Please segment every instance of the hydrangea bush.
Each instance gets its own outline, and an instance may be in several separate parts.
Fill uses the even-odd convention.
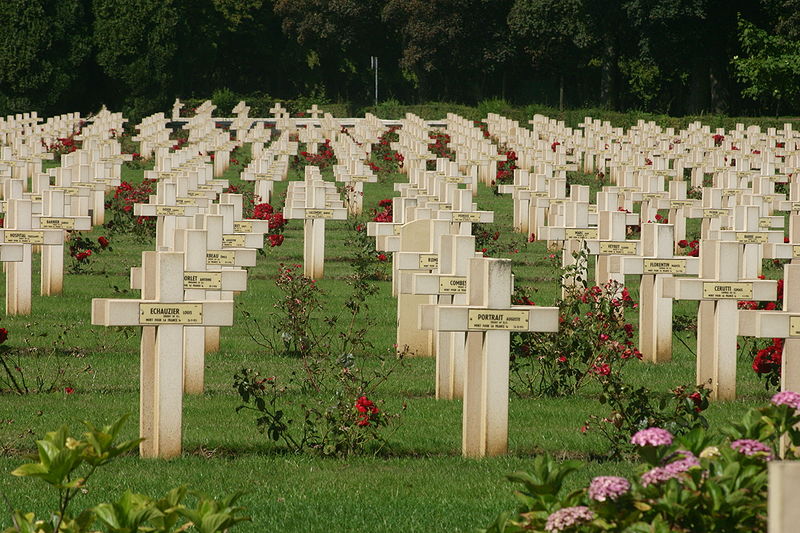
[[[539,532],[555,533],[578,532],[718,532],[723,533],[766,532],[768,463],[776,459],[797,460],[800,443],[800,413],[800,393],[785,391],[774,395],[769,406],[749,411],[742,422],[723,429],[724,436],[712,434],[701,427],[679,437],[660,427],[644,428],[630,438],[642,458],[636,474],[630,477],[596,476],[588,486],[569,493],[563,491],[564,478],[581,467],[580,461],[559,462],[547,456],[540,456],[535,459],[530,473],[518,472],[507,477],[523,487],[514,493],[520,503],[516,512],[502,512],[486,531],[490,533]]]

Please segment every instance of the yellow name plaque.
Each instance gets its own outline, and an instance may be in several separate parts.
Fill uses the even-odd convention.
[[[371,176],[365,175],[354,175],[350,176],[350,181],[355,182],[368,182],[371,178]]]
[[[55,186],[50,188],[53,190],[62,191],[66,194],[78,194],[79,192],[79,188],[74,186]]]
[[[169,324],[178,325],[203,324],[203,308],[202,304],[188,304],[184,303],[166,304],[140,303],[139,308],[139,324],[144,325],[148,325]]]
[[[445,182],[448,183],[455,184],[459,184],[463,183],[463,177],[459,176],[448,176],[445,178]]]
[[[438,268],[438,255],[434,254],[419,254],[418,268],[423,269],[433,269]]]
[[[800,316],[790,316],[789,331],[790,336],[795,337],[800,336]]]
[[[439,276],[439,292],[442,294],[467,294],[467,280],[466,276]]]
[[[241,234],[224,234],[222,238],[222,244],[223,248],[245,247],[245,236]]]
[[[745,244],[761,244],[767,242],[768,238],[767,234],[763,233],[751,232],[736,232],[736,238],[737,242]]]
[[[231,251],[226,251],[220,250],[218,251],[207,251],[207,264],[212,265],[231,266],[235,266],[235,252]]]
[[[196,198],[190,197],[177,197],[176,200],[176,204],[181,206],[188,205],[197,205],[197,202]]]
[[[185,213],[185,206],[156,206],[156,215],[172,215],[183,216]]]
[[[75,221],[73,218],[59,217],[40,217],[39,220],[40,227],[46,229],[56,229],[73,230],[75,227]]]
[[[606,241],[599,243],[599,253],[602,255],[636,255],[637,251],[637,242],[621,241]]]
[[[194,198],[203,197],[207,197],[208,193],[204,190],[192,190],[188,191],[188,196]]]
[[[800,245],[792,245],[792,257],[795,258],[800,258]]]
[[[565,231],[565,239],[596,239],[598,236],[598,230],[595,228],[567,228]]]
[[[234,232],[239,233],[253,233],[253,223],[248,221],[238,221],[234,223]]]
[[[19,230],[5,230],[4,237],[4,242],[8,243],[31,244],[44,244],[44,233],[41,231]]]
[[[703,209],[703,218],[718,218],[722,216],[728,216],[728,209]]]
[[[686,259],[644,259],[643,264],[643,274],[682,274],[686,273]]]
[[[691,207],[695,204],[693,200],[671,200],[670,203],[670,208],[673,209],[679,209],[685,207]]]
[[[502,310],[480,309],[468,309],[468,329],[480,331],[491,330],[527,331],[529,328],[529,312],[526,310]]]
[[[703,299],[726,299],[747,300],[752,298],[753,294],[753,287],[752,283],[742,282],[703,282]]]
[[[196,289],[221,290],[222,280],[222,272],[185,271],[184,274],[184,289]]]
[[[452,212],[452,222],[480,222],[480,213],[472,212]]]
[[[771,218],[769,217],[761,217],[758,224],[759,228],[764,229],[771,229]]]
[[[333,217],[333,209],[306,209],[304,218],[309,219],[329,219]]]

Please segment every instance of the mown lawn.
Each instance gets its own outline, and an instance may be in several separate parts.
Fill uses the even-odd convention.
[[[600,473],[631,474],[634,464],[601,459],[608,446],[597,435],[578,431],[590,414],[605,412],[591,388],[566,398],[511,398],[509,456],[474,461],[460,457],[461,402],[434,400],[434,360],[410,357],[379,391],[386,411],[402,414],[382,454],[340,460],[288,453],[257,432],[252,414],[234,412],[240,401],[232,385],[233,374],[241,368],[255,368],[264,375],[287,376],[299,367],[298,360],[272,354],[251,340],[242,314],[245,310],[264,324],[279,296],[274,283],[279,263],[302,264],[302,224],[293,220],[287,228],[285,245],[268,250],[250,270],[248,291],[237,296],[235,326],[223,330],[220,352],[207,356],[206,393],[184,398],[184,456],[173,461],[141,460],[134,456],[124,457],[96,474],[77,506],[87,506],[113,498],[127,489],[157,496],[182,483],[214,496],[245,489],[243,503],[254,520],[236,531],[465,531],[488,524],[499,511],[514,507],[511,485],[503,476],[526,467],[537,453],[588,459],[587,465],[570,479],[570,487],[578,487]],[[38,356],[24,359],[26,377],[58,378],[58,392],[20,396],[0,391],[0,489],[12,506],[43,514],[55,504],[54,495],[42,490],[43,484],[7,475],[35,450],[34,439],[64,423],[79,433],[82,419],[104,424],[128,412],[132,415],[124,430],[126,439],[135,437],[138,425],[138,335],[137,330],[95,327],[90,324],[90,301],[97,297],[135,297],[127,288],[129,268],[139,264],[141,251],[153,246],[126,236],[112,236],[113,251],[98,255],[87,274],[67,274],[62,297],[34,297],[32,316],[3,318],[0,326],[9,329],[8,347],[38,347]],[[551,305],[557,293],[558,271],[551,265],[543,243],[526,243],[521,235],[511,235],[511,199],[481,187],[477,200],[479,208],[494,210],[501,240],[518,239],[520,252],[512,255],[517,283],[528,287],[538,305]],[[349,293],[344,278],[351,270],[352,251],[345,243],[352,231],[346,222],[328,222],[325,277],[318,281],[332,314],[338,311]],[[657,366],[641,362],[627,366],[629,380],[663,392],[694,381],[694,355],[676,339],[674,361]],[[375,350],[357,355],[360,364],[370,366],[395,343],[395,305],[389,281],[375,281],[378,291],[368,299],[373,323],[367,334]],[[706,412],[713,429],[738,419],[747,408],[764,403],[769,396],[750,369],[748,360],[739,360],[739,401],[712,405]],[[391,181],[366,185],[364,203],[367,209],[394,194]],[[676,303],[676,314],[693,315],[694,303]],[[693,332],[675,331],[692,348],[694,344]],[[127,179],[139,179],[142,170],[125,170]],[[1,513],[0,527],[11,525],[7,513]],[[38,265],[34,266],[34,292],[38,293]],[[635,298],[637,279],[628,277]],[[277,205],[285,183],[276,186]],[[92,231],[94,238],[104,234],[102,228]]]

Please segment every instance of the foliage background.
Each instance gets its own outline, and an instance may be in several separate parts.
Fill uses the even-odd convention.
[[[101,104],[124,111],[132,119],[167,108],[174,98],[204,97],[216,93],[252,98],[303,99],[350,105],[351,112],[373,102],[374,73],[370,67],[370,56],[379,56],[379,100],[409,104],[438,100],[471,105],[498,98],[514,104],[638,110],[675,115],[714,113],[737,115],[800,112],[800,70],[800,33],[797,28],[800,0],[288,0],[6,0],[0,4],[0,115],[35,110],[42,114],[97,110]]]

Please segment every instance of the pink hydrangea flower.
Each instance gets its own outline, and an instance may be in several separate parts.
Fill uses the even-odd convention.
[[[599,476],[592,480],[588,489],[588,494],[590,498],[596,501],[603,502],[607,500],[615,500],[620,496],[626,493],[630,490],[630,484],[626,478],[614,476]]]
[[[766,454],[766,459],[769,460],[773,459],[770,447],[767,445],[759,441],[751,439],[740,439],[735,441],[731,442],[731,448],[738,452],[748,456],[752,456],[761,453]]]
[[[775,406],[783,405],[787,405],[792,407],[797,410],[800,410],[800,393],[792,391],[782,391],[777,393],[772,397],[771,401]]]
[[[668,431],[661,428],[654,427],[638,431],[631,439],[631,443],[640,446],[659,446],[672,444],[673,438],[672,434]]]
[[[682,458],[666,465],[662,467],[655,467],[642,475],[641,480],[643,486],[648,486],[652,484],[658,484],[666,481],[670,479],[677,479],[682,474],[691,468],[700,466],[699,460],[692,452],[686,451],[679,451]]]
[[[552,533],[558,533],[583,522],[592,521],[595,517],[595,513],[585,506],[576,506],[572,507],[563,508],[549,515],[546,523],[545,530]]]

